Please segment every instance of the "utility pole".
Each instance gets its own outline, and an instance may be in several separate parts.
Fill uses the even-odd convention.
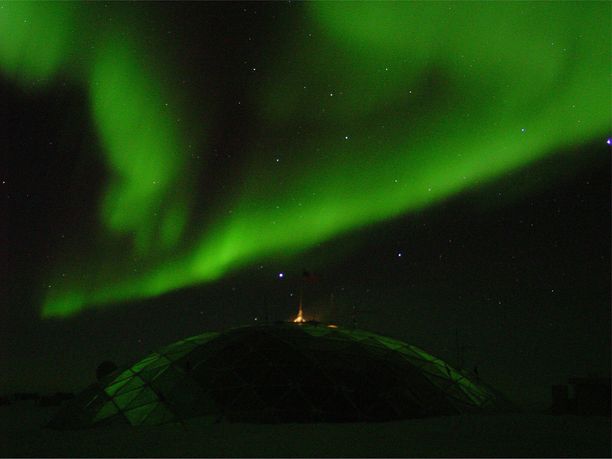
[[[356,305],[354,304],[352,308],[352,328],[355,329],[357,328],[357,314],[360,313],[360,314],[367,313],[374,313],[377,311],[371,310],[366,310],[362,309],[358,311]]]
[[[458,366],[461,367],[461,360],[460,356],[459,343],[458,330],[456,327],[455,332],[455,339],[456,357],[456,361]]]
[[[466,345],[460,345],[459,338],[458,328],[456,328],[455,333],[456,360],[457,364],[460,369],[464,367],[465,362],[464,361],[464,354],[466,349]]]

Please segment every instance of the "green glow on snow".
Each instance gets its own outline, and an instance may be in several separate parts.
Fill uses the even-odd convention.
[[[120,25],[108,26],[93,37],[93,51],[79,44],[79,29],[89,5],[5,3],[0,11],[0,70],[22,84],[69,70],[90,95],[92,113],[103,147],[110,178],[98,213],[107,244],[91,250],[99,256],[76,276],[54,282],[43,308],[42,316],[68,316],[88,307],[159,295],[172,290],[214,280],[261,257],[289,255],[351,230],[424,208],[558,151],[606,135],[610,127],[610,21],[612,4],[607,3],[477,2],[313,2],[300,5],[307,12],[304,36],[294,36],[272,51],[270,76],[252,87],[259,126],[257,141],[245,144],[249,158],[243,172],[234,176],[220,208],[232,211],[213,211],[210,223],[199,228],[191,223],[194,212],[189,190],[195,178],[188,164],[187,143],[203,143],[187,134],[178,119],[194,127],[205,122],[188,118],[186,108],[173,101],[181,95],[160,76],[163,62],[135,38],[125,38]],[[129,236],[132,253],[103,258],[104,249],[114,247]],[[127,268],[133,255],[143,260],[143,269],[133,272]],[[310,134],[293,139],[296,125],[308,125]],[[280,162],[270,161],[270,152],[279,152]]]

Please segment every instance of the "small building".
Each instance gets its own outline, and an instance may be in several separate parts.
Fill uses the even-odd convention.
[[[551,410],[552,414],[600,415],[605,416],[610,416],[612,403],[611,396],[611,377],[575,377],[568,380],[568,385],[556,385],[552,386],[552,405]]]

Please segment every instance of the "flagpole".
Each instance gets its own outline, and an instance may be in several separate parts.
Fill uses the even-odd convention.
[[[298,312],[300,317],[303,316],[303,286],[300,287],[299,306],[299,312]]]

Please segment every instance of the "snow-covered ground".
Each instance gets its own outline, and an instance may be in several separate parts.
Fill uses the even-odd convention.
[[[600,417],[554,416],[538,414],[483,416],[466,415],[382,423],[257,425],[224,423],[213,425],[204,425],[193,419],[184,425],[171,425],[137,428],[118,426],[78,431],[58,431],[42,428],[57,408],[41,408],[30,402],[18,402],[8,406],[0,406],[0,457],[9,457],[246,457],[506,457],[611,457],[611,419]]]

